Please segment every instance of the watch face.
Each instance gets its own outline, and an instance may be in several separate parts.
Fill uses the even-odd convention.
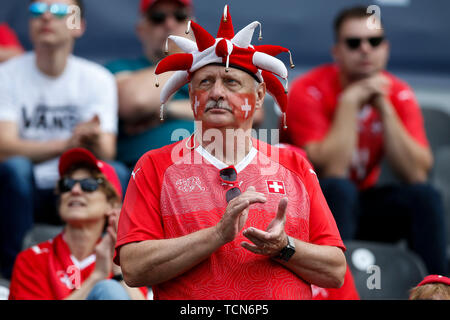
[[[285,247],[282,251],[281,255],[281,259],[285,261],[287,261],[294,255],[295,251],[295,249],[291,247]]]
[[[280,253],[280,257],[279,258],[285,261],[288,261],[292,256],[295,252],[295,245],[292,238],[288,236],[288,242],[287,246],[282,249]]]

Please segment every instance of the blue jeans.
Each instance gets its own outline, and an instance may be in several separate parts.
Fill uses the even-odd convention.
[[[371,188],[360,192],[348,179],[334,178],[320,179],[320,184],[329,206],[334,216],[343,240],[357,239],[361,240],[394,242],[402,239],[406,239],[411,250],[422,258],[430,274],[446,274],[447,270],[446,259],[446,246],[445,213],[441,196],[430,184],[395,185]]]
[[[99,282],[95,285],[87,296],[86,300],[131,300],[126,290],[120,283],[115,280],[107,279],[108,280],[103,280]]]
[[[34,181],[33,164],[28,158],[22,157],[12,157],[0,163],[0,270],[4,278],[10,278],[14,262],[17,255],[22,249],[22,243],[25,235],[32,227],[34,222],[40,222],[59,225],[63,223],[59,217],[56,206],[57,202],[57,196],[53,189],[38,189]],[[122,185],[124,195],[130,177],[130,173],[128,168],[120,162],[112,161],[110,163],[115,169]]]

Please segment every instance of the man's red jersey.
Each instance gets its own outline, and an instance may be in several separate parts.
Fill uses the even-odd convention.
[[[217,224],[226,210],[227,203],[224,195],[229,187],[223,185],[218,172],[227,166],[200,146],[194,149],[187,148],[186,139],[169,146],[148,152],[138,161],[130,179],[119,222],[115,261],[120,264],[119,251],[123,245],[133,242],[181,237]],[[251,204],[245,228],[252,227],[265,230],[276,214],[279,202],[284,196],[289,199],[286,216],[286,233],[297,239],[314,244],[336,246],[345,250],[333,217],[322,194],[316,175],[306,160],[291,150],[272,147],[253,138],[253,147],[245,158],[236,166],[238,182],[242,191],[253,185],[257,192],[264,193],[267,199],[265,204]],[[233,241],[221,247],[208,258],[186,272],[170,280],[152,287],[156,299],[311,299],[311,286],[282,265],[266,256],[253,254],[239,245],[247,239],[240,233]]]

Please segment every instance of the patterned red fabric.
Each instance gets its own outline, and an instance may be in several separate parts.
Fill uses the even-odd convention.
[[[225,198],[226,187],[222,185],[219,175],[220,165],[211,155],[206,156],[201,149],[187,150],[184,141],[146,153],[138,162],[134,170],[133,177],[130,181],[120,217],[116,249],[115,262],[120,264],[119,253],[121,246],[131,242],[180,237],[217,224],[225,211],[227,204]],[[264,193],[267,199],[266,204],[255,204],[251,206],[245,228],[252,226],[264,230],[275,216],[280,198],[287,196],[288,200],[286,231],[292,237],[315,244],[336,246],[345,250],[333,218],[320,189],[317,178],[306,160],[292,151],[271,147],[257,140],[253,140],[254,148],[244,160],[236,166],[240,188],[245,191],[249,186],[254,186],[258,192]],[[280,264],[265,256],[256,255],[241,247],[240,242],[247,240],[241,233],[231,242],[221,247],[208,258],[182,275],[153,287],[154,299],[311,299],[311,290],[310,285]],[[267,181],[278,181],[283,182],[286,194],[269,192]]]

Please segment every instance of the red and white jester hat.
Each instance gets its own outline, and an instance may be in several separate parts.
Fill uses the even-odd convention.
[[[192,73],[205,66],[211,64],[218,64],[225,65],[226,71],[230,67],[238,68],[248,73],[260,82],[265,82],[268,93],[273,96],[283,113],[284,127],[286,128],[285,112],[287,105],[288,71],[282,61],[274,57],[282,52],[289,52],[291,68],[294,68],[290,51],[284,47],[273,45],[260,45],[254,46],[250,44],[255,29],[259,26],[260,30],[259,40],[261,40],[261,24],[256,20],[235,34],[228,6],[225,6],[216,39],[198,24],[191,20],[188,24],[187,34],[192,28],[196,42],[183,37],[171,35],[167,40],[172,40],[184,53],[176,53],[166,57],[159,62],[155,70],[155,75],[170,71],[176,71],[165,84],[160,94],[161,108],[161,121],[163,117],[163,106],[175,92],[190,81]],[[285,88],[275,75],[282,78],[286,81]],[[155,86],[159,86],[158,79]],[[166,53],[168,46],[166,41]]]

